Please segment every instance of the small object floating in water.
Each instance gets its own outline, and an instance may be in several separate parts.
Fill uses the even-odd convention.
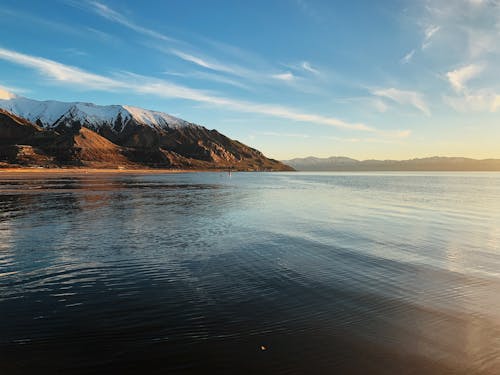
[[[260,346],[261,351],[263,351],[267,350],[267,347],[263,345]]]

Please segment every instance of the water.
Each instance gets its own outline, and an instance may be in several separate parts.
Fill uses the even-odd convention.
[[[53,175],[0,175],[0,374],[65,373],[193,373],[326,374],[333,373],[386,374],[495,374],[500,370],[500,173],[399,173],[363,174],[333,173],[236,173],[230,177],[220,172],[158,175],[87,175],[68,177]]]

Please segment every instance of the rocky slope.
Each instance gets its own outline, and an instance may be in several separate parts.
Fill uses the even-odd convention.
[[[157,111],[151,111],[129,106],[114,105],[110,106],[100,106],[89,103],[48,101],[39,101],[12,95],[0,99],[0,143],[2,147],[0,162],[19,163],[33,165],[77,165],[111,167],[116,166],[138,166],[203,169],[222,168],[233,168],[241,170],[291,170],[291,168],[278,161],[265,157],[262,153],[239,142],[231,139],[218,132]]]

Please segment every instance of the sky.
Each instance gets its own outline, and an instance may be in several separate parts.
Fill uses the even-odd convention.
[[[403,159],[438,155],[500,159],[500,0],[386,0],[374,1],[294,0],[214,1],[92,0],[2,0],[0,4],[0,89],[35,99],[91,102],[102,105],[125,104],[162,111],[221,132],[260,150],[268,156],[276,158],[347,156],[359,159]]]

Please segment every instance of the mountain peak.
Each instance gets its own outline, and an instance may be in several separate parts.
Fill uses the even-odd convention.
[[[45,128],[54,128],[65,124],[70,125],[77,122],[84,126],[88,126],[96,130],[106,127],[111,127],[116,133],[124,130],[127,123],[131,120],[154,129],[163,130],[196,126],[189,122],[159,111],[154,111],[126,105],[100,105],[83,102],[66,102],[50,100],[46,101],[40,101],[14,95],[0,88],[0,107],[19,116],[40,124]]]

